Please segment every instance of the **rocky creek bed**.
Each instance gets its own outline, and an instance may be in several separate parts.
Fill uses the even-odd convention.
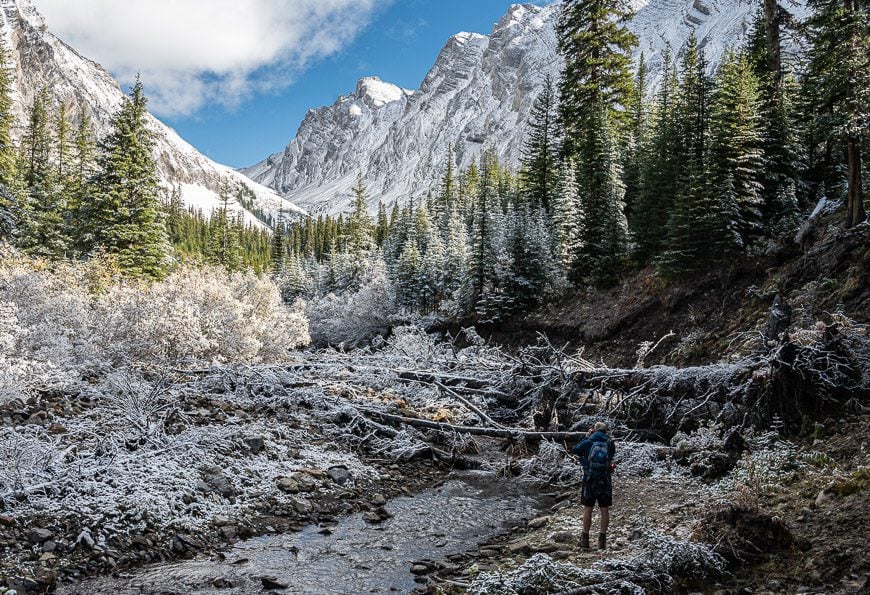
[[[419,586],[420,577],[433,570],[450,571],[453,566],[450,560],[501,534],[511,526],[524,526],[527,520],[549,507],[549,498],[521,483],[496,478],[490,473],[464,473],[450,476],[445,483],[412,496],[398,497],[385,505],[382,519],[358,513],[327,523],[308,526],[297,532],[259,537],[241,541],[218,556],[205,556],[189,561],[151,566],[130,574],[122,573],[116,578],[98,579],[60,588],[57,592],[72,594],[112,593],[125,594],[152,593],[249,593],[267,589],[306,594],[408,592]]]
[[[280,365],[124,370],[101,377],[36,387],[30,395],[0,404],[0,595],[10,588],[18,592],[187,592],[193,590],[296,590],[327,581],[327,592],[416,588],[435,593],[621,593],[705,591],[859,592],[867,582],[868,480],[866,393],[855,392],[840,417],[808,422],[797,441],[775,427],[737,427],[697,416],[720,395],[701,382],[705,397],[666,435],[633,428],[626,404],[643,405],[674,421],[689,402],[661,392],[638,402],[635,388],[582,388],[597,374],[594,365],[545,345],[516,356],[487,346],[472,335],[463,349],[410,328],[376,350],[308,352]],[[580,465],[565,450],[591,421],[607,418],[619,440],[612,545],[605,553],[578,549]],[[643,384],[690,378],[686,390],[724,368],[713,365],[712,370],[659,368],[634,374]],[[456,484],[447,474],[472,469],[486,478]],[[628,377],[620,370],[600,370],[603,378]],[[535,496],[542,492],[555,494],[553,505]],[[830,394],[819,403],[834,407]]]

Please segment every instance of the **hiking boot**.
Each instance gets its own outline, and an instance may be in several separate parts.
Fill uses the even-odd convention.
[[[581,536],[581,548],[586,549],[590,549],[590,545],[589,534],[587,533],[582,533]]]
[[[606,549],[606,534],[602,533],[600,533],[598,539],[598,545],[600,550],[602,550]],[[587,539],[588,541],[588,536]]]

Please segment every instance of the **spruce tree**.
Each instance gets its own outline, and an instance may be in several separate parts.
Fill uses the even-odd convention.
[[[624,220],[624,194],[619,147],[627,119],[627,105],[632,91],[631,50],[637,39],[625,26],[631,11],[625,0],[574,0],[565,3],[558,27],[559,48],[565,59],[565,68],[560,86],[560,114],[565,134],[563,154],[575,160],[577,168],[577,180],[586,220],[586,234],[582,257],[574,261],[573,280],[587,279],[602,285],[614,282],[618,277],[627,245],[627,227]]]
[[[382,247],[388,235],[389,229],[389,224],[385,207],[382,201],[379,201],[378,206],[378,211],[375,230],[375,240],[376,244],[379,248]]]
[[[483,170],[480,177],[477,195],[474,201],[471,230],[471,247],[469,257],[468,273],[463,293],[466,310],[469,313],[475,310],[481,302],[487,289],[495,275],[496,254],[492,242],[493,229],[492,212],[497,207],[498,163],[493,150],[486,150],[483,160]]]
[[[626,188],[626,214],[630,217],[636,206],[640,189],[641,171],[644,157],[648,149],[649,136],[647,96],[649,71],[646,62],[645,54],[641,52],[632,90],[627,107],[628,115],[627,129],[624,139],[622,152],[623,156],[624,181]],[[662,72],[667,73],[667,66]]]
[[[666,276],[675,277],[707,269],[714,254],[720,254],[731,238],[727,234],[726,222],[721,219],[721,206],[715,198],[709,183],[709,107],[711,84],[706,72],[706,62],[693,33],[690,38],[682,60],[677,105],[677,136],[679,143],[676,156],[679,166],[676,191],[668,219],[664,250],[657,259],[658,266]]]
[[[570,155],[581,151],[573,146],[583,138],[590,125],[600,118],[596,112],[603,106],[608,119],[622,122],[627,115],[624,109],[632,90],[631,52],[638,40],[626,27],[632,13],[628,2],[624,0],[568,0],[563,6],[557,29],[559,48],[566,61],[560,86],[560,114],[565,134],[566,151]]]
[[[67,253],[69,246],[64,217],[66,209],[65,193],[51,159],[52,137],[47,90],[43,89],[36,94],[28,111],[26,130],[22,140],[22,151],[25,191],[24,208],[21,212],[21,222],[19,245],[29,253],[50,258],[61,258]]]
[[[728,257],[727,251],[743,249],[763,234],[762,210],[763,206],[761,178],[765,167],[760,112],[761,105],[757,80],[746,55],[727,52],[717,75],[716,85],[711,104],[710,131],[710,161],[711,189],[720,202],[721,212],[729,227],[728,245],[722,246],[726,253],[720,254],[718,258]]]
[[[640,147],[640,161],[637,194],[631,212],[631,228],[636,249],[635,256],[639,264],[646,264],[661,252],[666,238],[666,227],[678,187],[678,181],[681,164],[680,158],[682,142],[679,126],[677,104],[678,81],[676,67],[672,60],[670,50],[667,46],[663,54],[662,77],[656,96],[651,125],[649,142]]]
[[[15,185],[16,175],[17,155],[12,139],[12,130],[14,122],[12,91],[13,91],[13,74],[11,60],[4,40],[0,40],[0,185],[11,188]]]
[[[242,249],[239,227],[244,227],[230,214],[229,205],[229,192],[225,187],[220,194],[220,206],[217,211],[213,213],[209,225],[209,242],[207,256],[208,262],[214,265],[221,266],[229,272],[234,272],[241,269],[243,261]]]
[[[543,89],[536,99],[531,110],[528,128],[522,154],[521,165],[521,180],[524,202],[531,208],[541,205],[549,211],[553,196],[557,192],[558,176],[559,129],[556,94],[552,81],[547,74]]]
[[[862,151],[870,126],[870,8],[865,0],[808,0],[812,13],[806,24],[810,42],[807,71],[804,78],[805,90],[810,99],[812,125],[817,135],[826,141],[836,143],[842,148],[847,166],[846,213],[846,228],[862,223],[866,218],[863,194],[863,166]]]
[[[551,211],[551,224],[554,238],[555,252],[558,256],[562,275],[567,276],[568,272],[573,269],[575,259],[580,257],[582,250],[582,239],[586,236],[584,231],[585,225],[581,203],[577,188],[574,163],[570,160],[566,160],[561,163],[559,189],[555,195]]]
[[[762,213],[765,226],[769,234],[775,237],[792,235],[798,219],[797,182],[801,166],[797,138],[795,105],[796,87],[795,79],[790,74],[782,57],[781,32],[785,10],[774,0],[765,0],[764,10],[757,17],[749,37],[747,55],[759,84],[760,102],[760,125],[762,132],[762,148],[766,165],[761,176]]]
[[[157,177],[152,154],[153,139],[147,124],[146,100],[141,83],[138,79],[129,97],[112,120],[112,132],[102,141],[98,172],[88,215],[88,223],[95,247],[101,246],[109,253],[115,255],[123,272],[129,276],[159,279],[167,275],[169,246],[159,200]]]

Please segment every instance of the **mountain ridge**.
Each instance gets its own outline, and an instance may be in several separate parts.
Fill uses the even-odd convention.
[[[352,188],[361,172],[369,190],[369,209],[375,211],[378,201],[389,203],[422,196],[437,187],[451,147],[457,167],[466,167],[491,145],[501,160],[517,168],[531,108],[548,75],[556,82],[563,62],[557,51],[556,25],[561,4],[513,4],[497,22],[489,35],[465,32],[450,36],[418,89],[397,103],[361,113],[350,129],[343,129],[347,95],[339,98],[334,104],[310,110],[287,146],[259,163],[239,170],[309,211],[336,214],[349,208]],[[739,0],[639,0],[634,3],[636,13],[629,25],[640,39],[634,58],[644,51],[654,87],[660,73],[662,51],[669,45],[678,57],[693,30],[707,55],[709,72],[715,71],[725,50],[744,41],[757,7]],[[793,8],[802,13],[802,4]]]
[[[50,100],[55,107],[62,103],[66,104],[74,121],[86,113],[91,117],[96,137],[101,139],[110,129],[111,119],[120,107],[125,95],[110,73],[97,63],[81,54],[50,31],[42,15],[30,0],[0,0],[0,27],[3,41],[9,54],[14,75],[12,92],[16,123],[15,138],[21,138],[27,107],[38,91],[44,88],[49,90]],[[159,177],[164,187],[180,186],[185,204],[202,210],[207,215],[219,206],[219,193],[225,189],[246,188],[251,198],[252,208],[274,218],[285,212],[301,213],[305,212],[271,190],[251,180],[234,169],[215,162],[200,153],[173,129],[149,113],[148,126],[154,134],[154,156]],[[234,212],[242,213],[249,224],[264,226],[263,222],[233,198],[229,205]]]

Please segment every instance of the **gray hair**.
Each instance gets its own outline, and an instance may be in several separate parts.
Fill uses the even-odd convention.
[[[593,428],[597,433],[599,431],[607,433],[609,429],[607,423],[598,421],[600,422],[596,422]]]

